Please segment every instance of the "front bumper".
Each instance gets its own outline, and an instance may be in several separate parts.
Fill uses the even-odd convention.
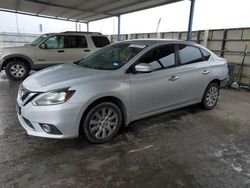
[[[2,67],[4,60],[5,59],[0,59],[0,73],[3,69],[3,65]]]
[[[17,100],[17,107],[18,105],[17,112],[19,121],[23,127],[27,132],[28,135],[50,138],[62,139],[78,137],[81,117],[82,112],[82,108],[80,104],[71,104],[67,102],[63,104],[58,105],[44,106],[34,106],[30,101],[26,106],[22,106],[20,100]],[[45,132],[42,128],[40,124],[48,124],[53,125],[59,130],[61,134],[54,134]]]

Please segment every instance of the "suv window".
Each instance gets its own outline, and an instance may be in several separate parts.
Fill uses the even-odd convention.
[[[175,66],[175,46],[173,45],[165,45],[163,46],[157,47],[152,50],[151,50],[144,55],[139,61],[141,63],[147,63],[152,65],[153,66],[153,70],[159,70],[157,69],[167,68]]]
[[[52,36],[50,37],[46,40],[44,44],[46,45],[46,48],[51,49],[55,49],[64,48],[64,37],[62,36]]]
[[[211,55],[210,53],[203,49],[201,49],[201,53],[202,51],[204,61],[210,60],[209,59]]]
[[[179,49],[180,61],[182,62],[180,62],[183,66],[183,64],[187,64],[199,62],[203,61],[203,59],[200,49],[196,47],[185,45],[179,45]]]
[[[88,47],[87,42],[85,36],[64,36],[65,40],[64,45],[65,48],[86,48]]]
[[[99,48],[100,46],[100,48],[110,44],[110,41],[106,38],[108,37],[102,36],[91,36],[93,42],[96,47]]]

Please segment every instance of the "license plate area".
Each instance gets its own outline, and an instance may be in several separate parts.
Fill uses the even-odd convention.
[[[17,103],[16,105],[16,110],[18,115],[21,115],[21,108]]]

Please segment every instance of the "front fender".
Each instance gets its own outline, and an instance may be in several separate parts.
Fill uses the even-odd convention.
[[[4,66],[4,62],[9,59],[12,58],[19,58],[23,59],[27,62],[29,63],[30,67],[33,67],[34,65],[33,60],[27,56],[22,54],[9,54],[11,55],[7,55],[3,57],[3,61],[1,65],[3,66],[1,66],[1,70],[2,70]]]
[[[3,69],[3,65],[4,59],[1,59],[0,62],[0,73]]]
[[[104,81],[96,83],[83,84],[85,85],[83,86],[78,86],[70,88],[70,89],[75,90],[77,91],[74,97],[71,98],[73,99],[68,101],[68,102],[73,103],[81,103],[82,105],[82,110],[79,115],[80,118],[82,115],[91,104],[97,100],[101,98],[108,97],[114,97],[120,100],[123,104],[125,109],[126,117],[126,123],[127,125],[130,121],[131,117],[130,110],[131,106],[130,101],[130,83],[128,80],[119,82],[113,82],[109,80]]]

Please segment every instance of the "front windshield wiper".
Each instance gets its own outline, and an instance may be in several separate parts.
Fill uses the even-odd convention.
[[[78,63],[78,65],[83,67],[95,69],[95,67],[85,64],[83,65],[79,65]]]
[[[73,63],[81,67],[94,69],[98,69],[98,67],[92,66],[87,64],[79,65],[79,61],[77,62],[78,61],[74,62]]]
[[[101,70],[111,70],[113,69],[105,68],[100,66],[96,66],[93,68]]]
[[[89,68],[93,69],[104,70],[112,70],[112,69],[101,67],[103,66],[95,66],[87,64],[81,64],[80,66],[79,62],[80,64],[80,60],[78,61],[72,62],[75,64],[81,67]]]

